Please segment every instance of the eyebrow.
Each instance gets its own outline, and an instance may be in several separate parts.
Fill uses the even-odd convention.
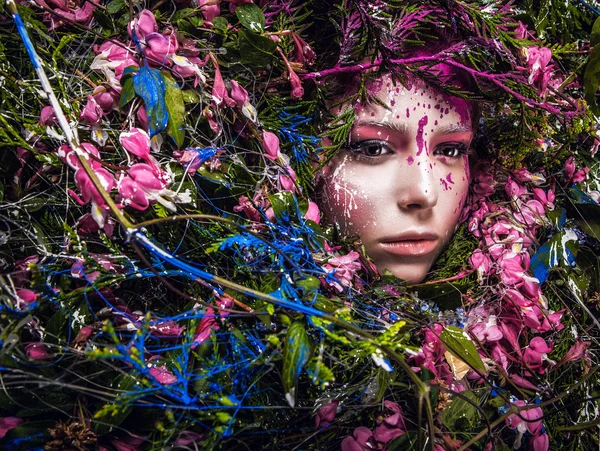
[[[390,129],[399,133],[406,133],[408,130],[408,125],[404,122],[395,122],[383,121],[385,122],[368,120],[369,121],[357,121],[356,126],[372,126]],[[440,135],[444,135],[456,133],[473,133],[473,128],[464,125],[448,124],[450,125],[438,126],[434,126],[436,134]]]

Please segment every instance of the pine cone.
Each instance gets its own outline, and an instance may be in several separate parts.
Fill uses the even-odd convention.
[[[46,451],[92,451],[96,448],[97,436],[84,425],[77,421],[69,424],[58,422],[55,427],[48,430],[53,440],[47,442],[43,449]]]

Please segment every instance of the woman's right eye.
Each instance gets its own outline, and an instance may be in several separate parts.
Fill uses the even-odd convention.
[[[361,141],[353,143],[349,146],[349,150],[356,154],[363,155],[367,157],[378,157],[384,155],[393,153],[389,147],[386,142],[380,141],[369,140],[367,141]]]

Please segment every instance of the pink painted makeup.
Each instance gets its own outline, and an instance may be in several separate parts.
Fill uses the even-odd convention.
[[[400,278],[412,283],[421,282],[456,230],[468,191],[470,179],[467,154],[473,134],[469,103],[461,99],[449,96],[422,82],[414,81],[410,87],[394,86],[389,76],[384,76],[368,85],[370,92],[388,108],[376,102],[356,105],[355,109],[357,116],[351,133],[349,146],[339,152],[321,171],[324,189],[321,204],[326,221],[337,224],[342,233],[349,236],[359,236],[381,274],[387,269]],[[427,103],[423,103],[423,98],[432,99]]]

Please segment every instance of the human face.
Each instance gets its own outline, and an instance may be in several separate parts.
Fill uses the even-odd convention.
[[[337,224],[344,235],[359,236],[368,254],[374,261],[380,273],[386,269],[410,283],[421,282],[454,233],[466,200],[470,179],[467,153],[473,134],[469,104],[464,100],[446,95],[422,82],[416,82],[409,88],[393,84],[389,76],[384,76],[367,87],[387,108],[376,103],[358,104],[355,108],[357,116],[351,131],[349,146],[339,151],[321,171],[324,182],[322,209],[328,222]]]

